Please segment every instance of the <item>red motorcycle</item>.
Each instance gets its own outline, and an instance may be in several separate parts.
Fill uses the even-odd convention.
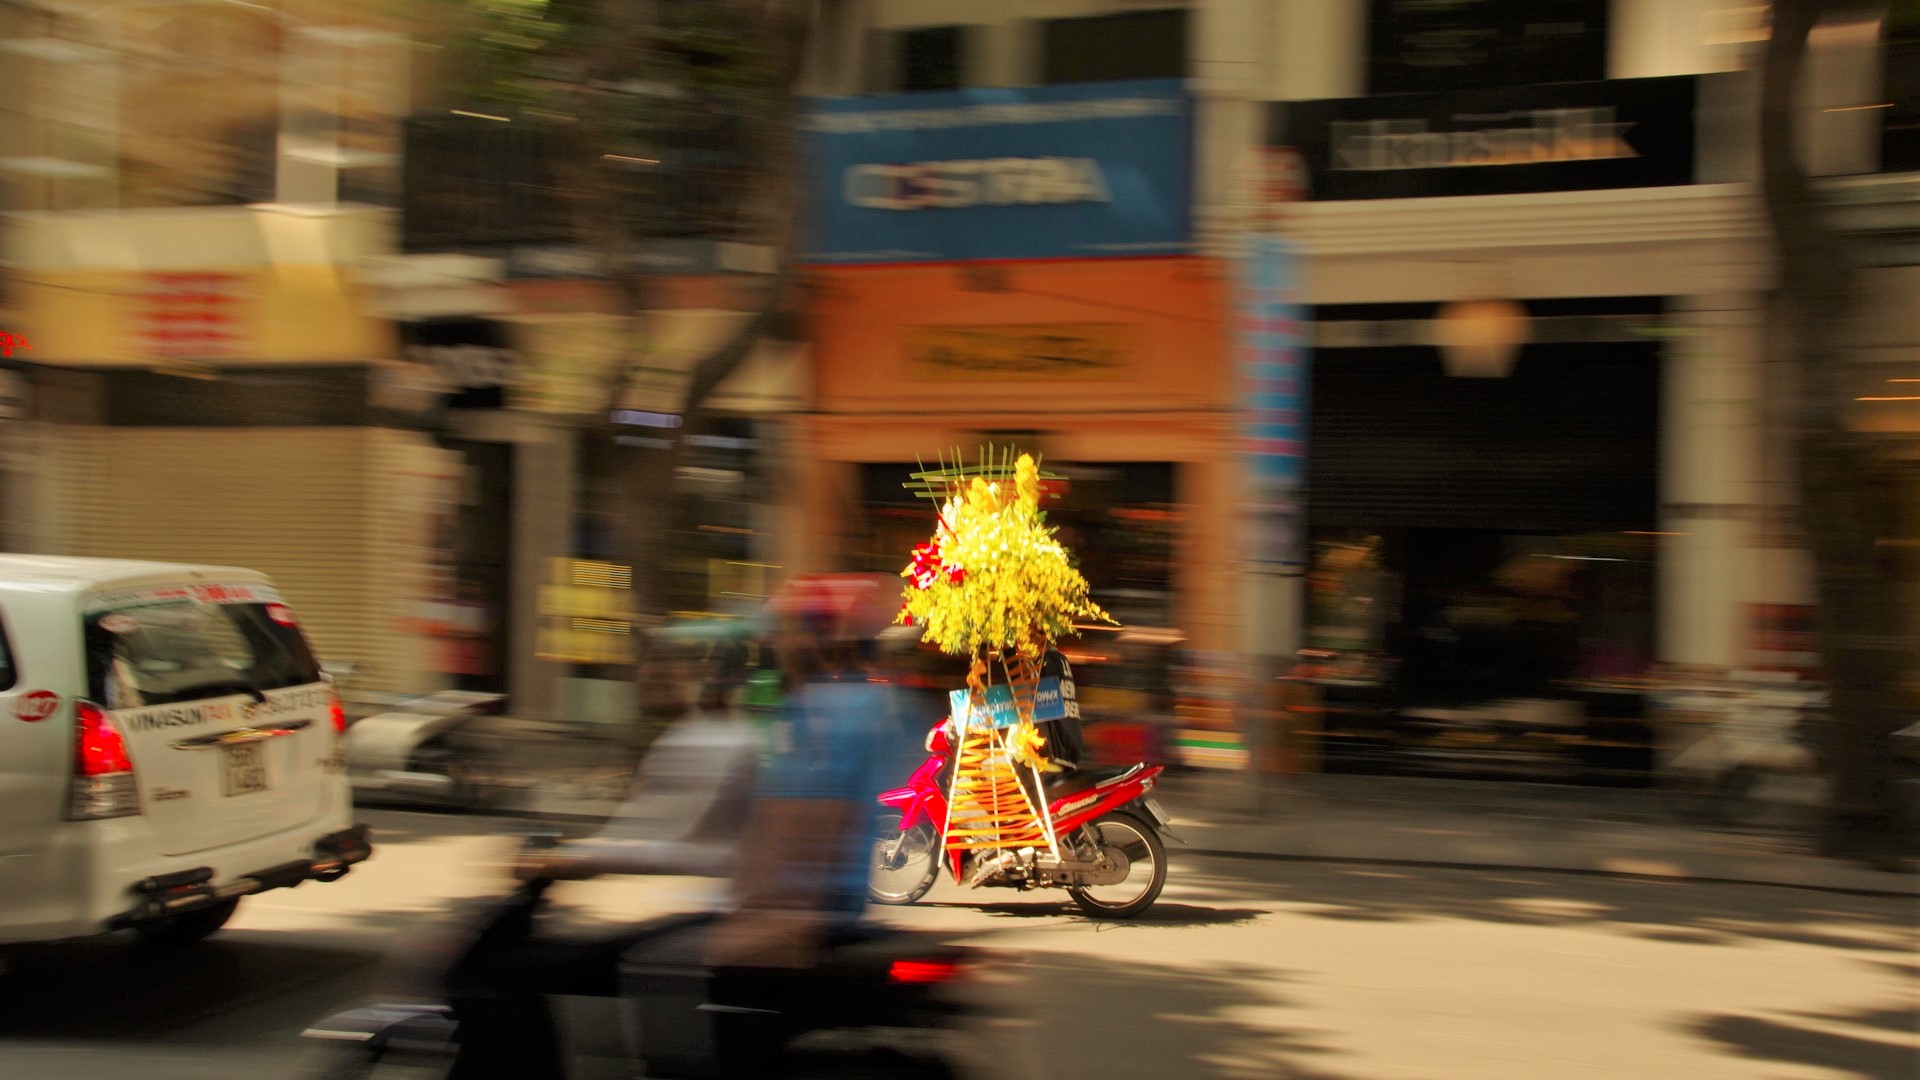
[[[1064,888],[1084,912],[1099,918],[1127,918],[1148,909],[1160,895],[1168,873],[1162,833],[1178,842],[1161,807],[1148,796],[1165,767],[1141,763],[1124,767],[1095,767],[1043,779],[1058,854],[1037,848],[979,850],[947,853],[948,866],[956,881],[975,887]],[[913,904],[931,889],[942,865],[952,742],[944,720],[926,738],[929,759],[913,773],[906,786],[879,795],[883,808],[873,850],[869,897],[878,904]]]

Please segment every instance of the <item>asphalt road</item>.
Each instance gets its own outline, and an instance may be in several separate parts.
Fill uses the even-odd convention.
[[[883,918],[975,936],[1004,960],[975,990],[992,1008],[972,1037],[994,1077],[1378,1080],[1604,1077],[1910,1080],[1920,1074],[1920,940],[1913,903],[1766,887],[1632,881],[1559,874],[1378,868],[1183,856],[1175,849],[1172,881],[1160,905],[1134,923],[1095,923],[1047,897],[939,886],[919,907],[881,910]],[[382,846],[375,859],[341,882],[255,897],[217,938],[185,951],[154,951],[119,939],[9,950],[0,984],[0,1078],[275,1079],[300,1076],[308,1058],[297,1032],[316,1017],[382,990],[381,957],[403,940],[413,944],[463,899],[494,891],[515,824],[484,818],[373,811]],[[707,885],[685,879],[571,884],[564,899],[587,914],[668,910],[700,903]]]

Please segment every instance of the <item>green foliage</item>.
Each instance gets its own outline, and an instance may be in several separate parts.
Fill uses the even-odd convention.
[[[496,115],[515,124],[557,129],[553,147],[567,147],[563,183],[575,184],[575,194],[597,193],[621,208],[615,217],[600,216],[596,241],[620,248],[615,236],[728,236],[743,226],[744,191],[752,184],[754,119],[770,114],[788,92],[768,43],[758,38],[749,5],[719,0],[664,0],[645,8],[628,7],[622,0],[427,0],[441,5],[442,24],[450,28],[440,43],[448,109]]]
[[[558,94],[565,82],[553,77],[552,61],[556,54],[577,44],[578,27],[559,17],[548,0],[440,0],[455,31],[442,45],[447,59],[444,70],[453,104],[464,109],[513,112],[533,109],[556,111]]]
[[[464,107],[485,106],[566,113],[568,100],[583,91],[589,53],[613,40],[618,0],[438,0],[455,30],[443,47],[449,56],[448,77]],[[622,57],[604,82],[620,112],[634,118],[649,113],[672,113],[660,102],[697,102],[704,111],[741,112],[787,88],[767,86],[765,50],[741,24],[735,5],[707,0],[662,0],[659,21],[648,30],[641,45]]]

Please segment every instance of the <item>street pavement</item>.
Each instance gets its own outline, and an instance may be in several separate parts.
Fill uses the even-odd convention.
[[[1378,1080],[1623,1077],[1909,1080],[1920,1073],[1920,946],[1914,896],[1736,884],[1709,878],[1578,872],[1494,863],[1452,866],[1443,847],[1379,847],[1380,862],[1359,862],[1350,841],[1333,861],[1219,853],[1239,831],[1231,792],[1187,779],[1160,793],[1193,845],[1172,848],[1170,884],[1160,904],[1132,923],[1091,922],[1055,895],[964,889],[944,879],[919,906],[876,910],[877,918],[967,936],[1000,960],[969,993],[988,1007],[968,1037],[970,1075],[1020,1080],[1063,1078]],[[373,810],[378,854],[343,881],[252,897],[227,931],[191,950],[158,953],[118,939],[9,951],[0,984],[0,1077],[71,1080],[301,1077],[309,1061],[296,1033],[320,1014],[396,990],[381,964],[401,944],[417,947],[469,899],[496,893],[524,820]],[[581,917],[628,918],[707,903],[712,882],[629,878],[570,884],[560,898]],[[1451,822],[1432,807],[1392,811],[1398,800],[1380,799],[1381,828],[1446,829]],[[1562,829],[1563,848],[1586,834]],[[1315,797],[1338,801],[1337,784]]]
[[[1266,777],[1253,782],[1241,774],[1187,771],[1166,773],[1157,795],[1177,812],[1173,828],[1191,851],[1246,858],[1524,869],[1775,885],[1920,897],[1920,874],[1892,873],[1818,855],[1811,851],[1808,806],[1773,805],[1742,827],[1713,827],[1681,820],[1659,791],[1540,783],[1322,774]],[[535,788],[520,805],[526,817],[579,827],[605,817],[617,803],[606,795],[573,784]]]

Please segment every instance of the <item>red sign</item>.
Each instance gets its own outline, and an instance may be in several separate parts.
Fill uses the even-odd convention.
[[[37,690],[28,693],[19,698],[15,707],[15,714],[18,719],[28,722],[42,721],[53,715],[60,705],[60,696],[51,691]]]
[[[214,272],[161,272],[145,274],[136,314],[136,331],[142,351],[150,357],[189,360],[232,355],[238,348],[235,326],[243,278],[237,274]]]
[[[233,586],[209,584],[189,586],[189,592],[193,599],[202,603],[243,603],[253,601],[256,597],[254,591],[244,586]]]
[[[291,609],[285,605],[274,603],[266,606],[266,613],[276,623],[285,627],[292,627],[297,625],[297,621]]]
[[[23,336],[10,333],[0,332],[0,356],[11,357],[15,349],[30,350],[31,346]]]

